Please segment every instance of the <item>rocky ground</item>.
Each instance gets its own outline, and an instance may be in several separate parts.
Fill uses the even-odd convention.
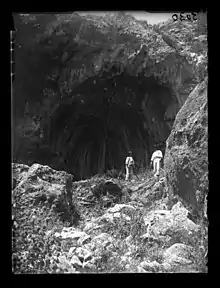
[[[145,174],[146,180],[134,180],[129,183],[116,179],[107,179],[103,177],[95,177],[86,181],[74,182],[71,188],[65,183],[71,176],[61,171],[56,171],[47,166],[35,164],[30,167],[20,164],[13,164],[13,178],[14,184],[13,197],[13,269],[15,273],[89,273],[142,272],[146,273],[159,272],[206,272],[206,263],[207,241],[206,226],[202,221],[198,222],[189,219],[190,213],[182,203],[181,198],[169,197],[165,177],[161,178],[158,183],[149,173]],[[68,199],[68,191],[72,192],[72,199]]]

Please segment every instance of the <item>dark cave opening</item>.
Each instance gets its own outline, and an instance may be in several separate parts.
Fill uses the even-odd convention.
[[[172,101],[172,92],[169,88],[158,83],[157,79],[152,76],[148,78],[143,76],[137,77],[131,76],[124,73],[116,76],[107,73],[101,77],[96,77],[90,78],[78,87],[74,92],[74,99],[71,104],[65,104],[60,106],[56,113],[52,117],[50,125],[50,143],[52,152],[60,155],[50,163],[54,169],[65,170],[75,176],[75,180],[85,179],[96,174],[101,174],[113,169],[120,171],[124,171],[124,163],[128,150],[132,150],[138,167],[148,167],[154,143],[163,143],[165,151],[165,142],[171,130],[164,119],[165,111]]]

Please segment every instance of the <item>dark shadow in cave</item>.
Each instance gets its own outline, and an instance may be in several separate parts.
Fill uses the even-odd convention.
[[[65,107],[66,104],[60,106],[56,113],[51,118],[49,139],[52,152],[60,153],[59,159],[60,163],[50,161],[50,165],[55,169],[61,170],[65,170],[75,175],[75,180],[84,179],[93,175],[104,173],[111,169],[124,170],[124,161],[128,150],[132,150],[138,166],[147,167],[149,163],[149,159],[153,150],[153,144],[156,142],[165,142],[170,132],[170,128],[166,123],[164,119],[165,111],[172,101],[172,92],[169,88],[158,83],[157,79],[152,76],[147,78],[142,76],[137,77],[131,76],[125,73],[115,76],[105,73],[101,78],[97,77],[90,78],[73,91],[74,101]],[[145,101],[146,106],[143,110],[143,101]]]

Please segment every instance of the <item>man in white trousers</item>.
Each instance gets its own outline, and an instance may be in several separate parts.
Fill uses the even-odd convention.
[[[134,164],[134,160],[132,156],[132,152],[130,150],[127,157],[126,156],[125,164],[126,176],[125,180],[127,181],[130,180],[133,173],[133,169],[135,162]]]
[[[161,161],[163,157],[163,155],[161,151],[159,150],[155,150],[157,151],[153,152],[151,159],[151,166],[153,163],[153,169],[154,177],[158,178],[157,179],[157,180],[159,179],[159,175],[160,171]],[[157,147],[156,145],[155,148]]]

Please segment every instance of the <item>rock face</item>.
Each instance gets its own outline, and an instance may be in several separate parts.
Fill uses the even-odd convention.
[[[208,143],[208,135],[207,128],[208,130],[207,101],[207,77],[203,82],[196,86],[177,115],[170,135],[166,143],[166,150],[164,160],[164,164],[167,180],[172,193],[176,194],[183,198],[188,204],[191,204],[194,210],[201,210],[205,200],[208,190],[208,151],[207,147]]]
[[[15,81],[14,89],[20,97],[16,97],[14,108],[20,116],[25,105],[20,104],[26,94],[30,96],[24,117],[18,116],[14,122],[14,143],[13,151],[16,161],[21,161],[29,165],[36,161],[42,164],[46,164],[58,170],[63,169],[74,174],[78,180],[87,178],[98,173],[104,173],[113,167],[119,171],[124,168],[124,161],[128,149],[133,151],[138,165],[146,167],[155,142],[165,142],[170,132],[175,116],[191,91],[207,72],[207,38],[206,31],[198,31],[198,21],[184,21],[176,23],[173,19],[159,25],[149,26],[131,16],[114,14],[116,15],[93,16],[93,20],[87,16],[66,15],[66,19],[51,22],[50,34],[44,25],[49,25],[51,19],[45,16],[44,24],[38,23],[38,17],[24,23],[19,21],[20,25],[16,36],[20,37],[20,52],[27,61],[16,61],[17,68],[20,80]],[[42,41],[35,42],[36,33],[31,32],[35,25],[42,27],[41,34],[37,34],[37,40],[48,35],[52,54],[46,55],[55,65],[45,65],[44,56],[40,51],[47,51],[47,44]],[[29,55],[26,51],[27,43],[40,43],[39,49]],[[39,94],[39,83],[42,83],[41,91],[50,86],[52,91]],[[22,72],[29,70],[28,78],[34,85],[29,84],[26,74]],[[80,138],[86,126],[86,137]],[[56,84],[51,86],[51,77]],[[42,102],[37,100],[38,93]],[[69,41],[68,46],[62,44]],[[99,131],[98,135],[91,131]],[[27,26],[30,33],[27,36]],[[77,52],[73,53],[77,45]],[[50,96],[58,94],[55,98]]]
[[[18,220],[30,213],[29,219],[31,222],[31,214],[36,214],[43,210],[50,211],[55,214],[60,214],[62,219],[63,220],[71,218],[73,214],[72,207],[72,201],[68,191],[67,184],[69,179],[73,176],[63,171],[56,171],[52,169],[48,166],[44,166],[39,164],[33,164],[31,167],[24,165],[13,163],[12,165],[13,179],[17,179],[17,183],[13,192],[13,199],[16,204],[15,210],[14,212],[17,216]],[[36,211],[30,211],[31,208]],[[20,174],[17,172],[20,171]]]
[[[27,165],[21,164],[15,163],[17,164],[12,163],[12,190],[14,190],[19,182],[20,182],[23,176],[26,175],[26,174],[30,167]]]

